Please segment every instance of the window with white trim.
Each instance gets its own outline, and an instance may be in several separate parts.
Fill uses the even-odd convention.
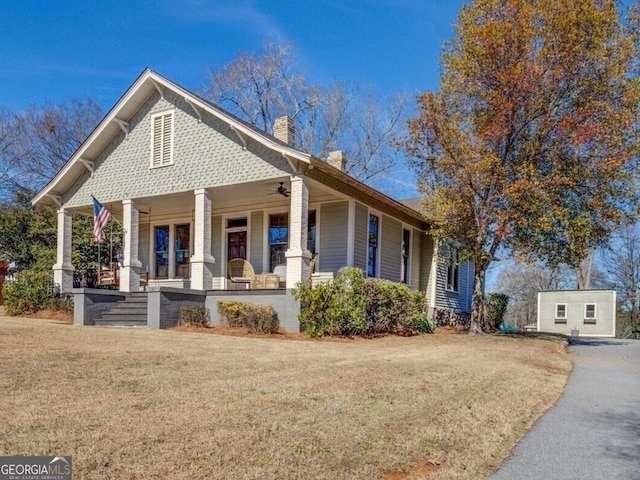
[[[558,324],[566,324],[567,322],[567,304],[563,303],[557,303],[555,306],[555,323]]]
[[[173,151],[174,117],[173,112],[165,112],[152,116],[152,145],[151,168],[155,168],[173,164]]]
[[[585,324],[595,324],[596,322],[596,304],[594,303],[587,303],[589,304],[585,304],[584,323]]]

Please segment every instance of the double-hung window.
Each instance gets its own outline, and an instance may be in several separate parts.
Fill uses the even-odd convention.
[[[270,271],[274,271],[274,268],[278,265],[286,263],[286,259],[285,254],[288,247],[289,235],[289,217],[288,213],[269,215],[269,230],[268,234],[270,257]]]
[[[567,322],[567,304],[563,303],[558,303],[555,307],[555,323],[558,324],[566,324]]]
[[[587,303],[585,305],[584,324],[596,324],[596,304],[594,303]]]

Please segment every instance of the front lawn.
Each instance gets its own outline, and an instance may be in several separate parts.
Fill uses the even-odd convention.
[[[461,479],[482,478],[500,465],[516,442],[560,396],[571,367],[571,359],[558,348],[559,340],[499,337],[471,338],[465,335],[430,335],[335,342],[247,338],[131,328],[78,327],[49,320],[0,317],[0,455],[73,455],[74,479],[161,478],[218,479],[349,479],[416,478],[429,471],[429,479]]]

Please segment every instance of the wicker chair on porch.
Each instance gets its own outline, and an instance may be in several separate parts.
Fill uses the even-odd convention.
[[[237,289],[239,285],[243,285],[243,288],[256,288],[256,277],[255,272],[251,264],[247,260],[240,258],[235,258],[230,260],[229,259],[227,273],[228,271],[228,277],[233,287]]]

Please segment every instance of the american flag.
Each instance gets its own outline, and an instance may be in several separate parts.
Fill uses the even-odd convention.
[[[104,240],[104,230],[108,222],[111,217],[111,214],[97,199],[93,198],[94,214],[94,225],[92,239],[101,244]]]

